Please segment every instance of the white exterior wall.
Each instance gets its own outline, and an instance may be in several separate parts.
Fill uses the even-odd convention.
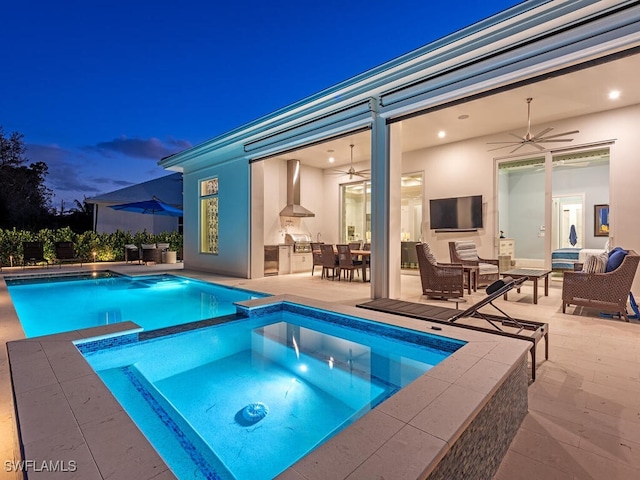
[[[149,233],[156,234],[166,232],[178,231],[178,217],[164,216],[114,210],[103,204],[96,204],[98,211],[96,229],[96,233],[113,233],[119,230],[125,232],[129,231],[134,233],[145,230]]]
[[[184,183],[184,264],[185,268],[211,272],[247,278],[249,274],[250,246],[249,230],[250,192],[249,163],[243,158],[191,172],[185,170],[183,179]],[[219,180],[219,254],[200,253],[200,181],[217,176]]]

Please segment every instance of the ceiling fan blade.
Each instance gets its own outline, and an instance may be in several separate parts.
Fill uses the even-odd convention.
[[[535,134],[533,138],[537,139],[542,137],[547,133],[554,129],[550,127],[549,127],[536,134]]]
[[[519,144],[520,143],[520,145],[524,145],[520,142],[495,142],[496,143],[507,143],[509,144],[498,147],[494,148],[488,150],[489,152],[512,147]]]
[[[512,133],[509,133],[507,134],[521,141],[525,140],[525,137]]]
[[[539,139],[535,140],[535,142],[540,143],[551,143],[564,142],[568,142],[573,141],[573,138],[568,138],[570,139]]]
[[[510,153],[514,153],[515,152],[521,148],[525,145],[525,143],[521,143],[521,144],[511,151]]]
[[[531,142],[529,142],[529,143],[540,151],[544,151],[546,149],[534,141]]]
[[[486,144],[505,144],[514,145],[520,143],[522,143],[522,138],[521,141],[517,142],[511,141],[490,142],[486,142]]]
[[[551,139],[563,136],[572,135],[580,132],[578,131],[580,130],[575,130],[573,131],[565,132],[552,135],[545,137],[539,138],[536,135],[537,141],[546,141],[549,139]]]

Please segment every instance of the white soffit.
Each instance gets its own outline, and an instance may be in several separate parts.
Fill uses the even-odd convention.
[[[517,45],[525,46],[537,40],[548,49],[554,45],[553,34],[563,32],[568,45],[574,28],[580,28],[577,24],[595,22],[604,27],[609,26],[611,34],[615,37],[615,23],[624,21],[613,10],[631,5],[622,15],[627,18],[640,12],[640,8],[633,2],[596,1],[590,0],[550,1],[532,0],[515,6],[503,12],[348,80],[262,118],[158,162],[165,168],[174,167],[196,158],[231,148],[240,155],[243,145],[263,141],[266,148],[269,137],[281,136],[265,151],[274,152],[277,146],[287,146],[287,131],[299,130],[294,134],[300,139],[304,138],[304,125],[315,121],[318,132],[334,121],[336,112],[369,99],[382,96],[397,103],[383,109],[382,115],[389,117],[406,113],[451,100],[455,95],[439,96],[429,91],[424,92],[425,98],[416,100],[416,95],[420,95],[420,86],[408,93],[406,86],[421,79],[442,77],[451,69],[462,68],[465,64],[476,65],[479,58],[495,56]],[[489,71],[483,89],[494,88],[509,79],[492,77]],[[528,68],[542,67],[549,69],[549,65],[536,65],[536,51],[530,51],[528,58],[533,59]],[[410,94],[409,98],[401,100],[406,93]],[[471,91],[468,85],[462,92]],[[323,120],[333,117],[323,125]]]

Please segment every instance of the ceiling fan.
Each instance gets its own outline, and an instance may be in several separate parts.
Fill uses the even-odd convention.
[[[528,112],[527,115],[527,130],[526,135],[522,136],[512,133],[508,134],[517,139],[517,141],[487,142],[494,145],[502,144],[504,145],[488,150],[493,151],[505,148],[516,147],[509,153],[513,153],[526,145],[530,145],[543,152],[546,149],[540,144],[555,142],[568,142],[573,141],[573,138],[557,138],[579,133],[579,130],[570,131],[552,135],[546,135],[554,128],[548,127],[533,136],[530,131],[531,121],[531,103],[533,99],[530,97],[526,99]]]
[[[337,169],[332,173],[340,175],[349,175],[350,180],[355,176],[364,177],[368,177],[370,170],[368,169],[360,170],[356,170],[353,166],[353,152],[354,144],[350,144],[351,153],[350,160],[350,166],[348,170],[339,170]]]

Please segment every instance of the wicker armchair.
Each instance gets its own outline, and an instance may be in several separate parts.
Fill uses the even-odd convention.
[[[624,258],[620,266],[614,270],[607,273],[590,273],[578,271],[564,271],[562,294],[562,312],[566,314],[566,307],[572,305],[597,309],[598,311],[618,314],[628,322],[629,320],[626,309],[630,291],[638,265],[640,257],[635,251],[631,250]]]
[[[142,261],[145,265],[149,262],[152,262],[158,264],[162,263],[162,250],[158,248],[156,244],[141,244],[142,256]]]
[[[465,266],[474,266],[478,267],[478,272],[476,280],[477,286],[486,286],[499,279],[498,259],[483,259],[478,256],[475,244],[469,241],[451,241],[449,245],[451,263],[456,264],[461,264]]]
[[[142,259],[141,256],[140,251],[137,245],[131,244],[127,244],[124,246],[125,250],[125,263],[136,261],[140,264]]]
[[[431,252],[428,244],[424,243],[419,243],[415,246],[417,254],[418,263],[422,285],[422,294],[431,298],[441,298],[441,299],[462,297],[464,294],[464,274],[463,266],[458,264],[443,264],[437,263],[435,258]]]

